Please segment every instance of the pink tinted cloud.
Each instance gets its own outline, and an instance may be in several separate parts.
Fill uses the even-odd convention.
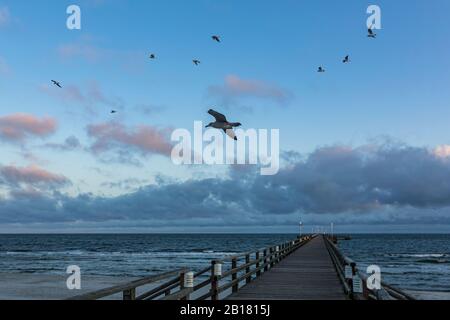
[[[40,168],[38,166],[32,165],[33,166],[24,167],[6,166],[0,167],[0,181],[13,186],[18,186],[24,184],[28,186],[44,186],[48,187],[57,186],[62,186],[68,184],[69,180],[65,177],[61,175],[55,174]]]
[[[46,117],[41,119],[33,115],[21,113],[0,117],[0,138],[10,142],[22,142],[28,138],[36,137],[43,138],[52,134],[56,131],[57,126],[57,122],[54,118]]]
[[[228,75],[225,79],[224,84],[220,86],[211,86],[208,90],[210,95],[219,97],[228,104],[234,101],[235,99],[249,97],[272,100],[280,104],[284,104],[288,102],[292,95],[289,91],[272,84],[257,80],[243,79],[235,75]]]
[[[172,148],[169,138],[169,129],[159,129],[154,127],[142,125],[135,127],[127,127],[123,124],[115,122],[111,122],[107,123],[89,125],[87,131],[88,135],[95,140],[90,149],[96,154],[106,152],[115,149],[125,150],[130,149],[135,149],[145,155],[152,154],[158,154],[168,156],[170,155]]]

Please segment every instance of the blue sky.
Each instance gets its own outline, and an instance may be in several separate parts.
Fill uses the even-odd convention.
[[[403,231],[449,232],[450,188],[446,182],[450,171],[450,138],[448,134],[450,72],[447,13],[450,9],[449,1],[348,1],[344,3],[327,1],[121,1],[117,0],[33,1],[0,1],[0,231],[64,231],[212,232],[247,231],[282,232],[295,231],[299,218],[313,225],[327,225],[332,221],[344,231]],[[211,121],[206,111],[212,106],[244,124],[246,128],[280,128],[280,150],[298,155],[288,160],[279,176],[263,182],[290,190],[272,199],[256,186],[261,177],[251,176],[252,168],[243,176],[236,176],[232,167],[176,167],[158,146],[166,144],[165,135],[175,128],[192,128],[194,120]],[[366,9],[371,4],[380,5],[382,12],[382,29],[375,40],[366,37]],[[234,200],[210,177],[242,185],[242,193],[251,192],[254,202]],[[72,4],[80,5],[82,14],[82,30],[68,30],[66,8]],[[186,199],[181,209],[173,205],[170,192]],[[342,173],[343,160],[356,162],[355,166]],[[169,198],[152,207],[160,191]],[[63,90],[52,86],[50,79],[61,80]],[[222,43],[218,44],[210,40],[213,34],[221,35]],[[352,62],[345,65],[340,62],[348,53]],[[284,205],[279,198],[300,199]],[[316,72],[318,66],[324,66],[327,72],[321,75]],[[212,199],[211,211],[201,209]],[[157,54],[157,60],[147,59],[150,52]],[[196,68],[191,59],[199,59],[202,63]],[[326,164],[327,177],[318,169]],[[119,111],[118,115],[110,115],[111,108]],[[133,204],[134,214],[124,202]],[[193,185],[203,191],[192,192]],[[138,198],[141,206],[134,205]]]

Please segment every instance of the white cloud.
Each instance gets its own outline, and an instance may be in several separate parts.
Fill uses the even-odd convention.
[[[433,152],[434,155],[440,158],[449,158],[450,156],[450,145],[443,145],[436,147]]]

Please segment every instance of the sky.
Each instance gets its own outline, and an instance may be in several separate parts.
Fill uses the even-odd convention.
[[[447,17],[450,7],[448,0],[376,1],[349,0],[344,2],[320,0],[244,1],[231,0],[159,1],[94,0],[52,1],[0,0],[0,233],[21,232],[122,232],[297,232],[300,220],[308,231],[317,226],[327,227],[334,222],[336,232],[411,232],[450,233],[450,89],[450,43],[446,40],[450,31]],[[174,143],[169,137],[175,129],[184,128],[193,132],[194,121],[211,122],[210,107],[225,114],[228,118],[242,123],[244,129],[280,129],[281,166],[277,176],[260,176],[258,166],[194,165],[176,166],[169,156]],[[368,5],[378,5],[381,9],[381,27],[375,40],[367,37]],[[73,3],[81,8],[81,30],[68,30],[66,8]],[[220,35],[221,43],[212,41],[211,35]],[[351,63],[341,63],[345,55],[350,55]],[[60,81],[62,89],[52,85],[51,80]],[[318,66],[324,66],[326,73],[317,73]],[[192,65],[193,58],[202,61],[199,66]]]

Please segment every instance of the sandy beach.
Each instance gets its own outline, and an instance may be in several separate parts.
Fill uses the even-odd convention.
[[[81,290],[68,290],[66,285],[67,275],[21,274],[10,274],[0,273],[0,300],[57,300],[66,299],[78,295],[124,283],[135,280],[135,278],[106,277],[102,276],[84,276],[82,279]],[[119,294],[109,299],[121,299],[121,295]]]

